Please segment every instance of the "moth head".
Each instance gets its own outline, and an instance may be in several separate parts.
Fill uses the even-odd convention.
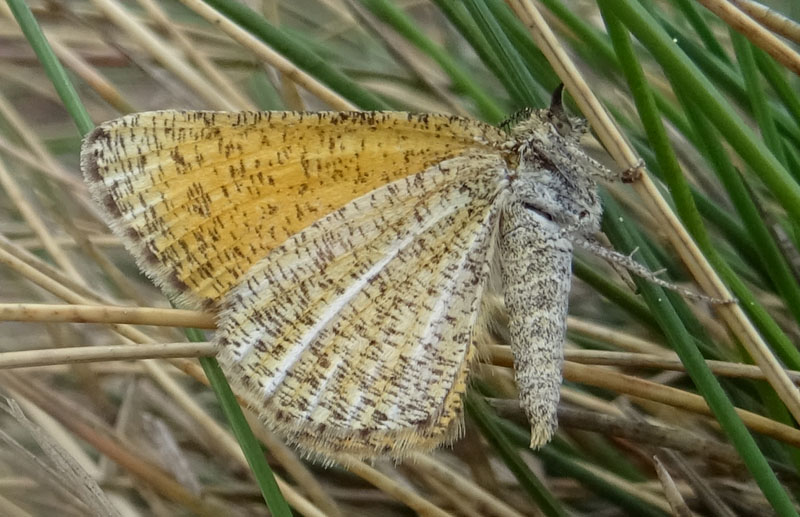
[[[588,130],[588,125],[584,119],[577,117],[569,117],[563,104],[563,83],[553,92],[549,108],[539,109],[525,108],[517,112],[499,126],[513,137],[523,137],[532,133],[538,133],[542,134],[553,133],[574,143],[578,143]]]
[[[568,115],[563,104],[563,87],[559,86],[554,93],[550,107],[546,109],[522,111],[509,121],[510,147],[516,155],[513,162],[512,190],[516,199],[526,208],[563,227],[569,227],[588,234],[598,230],[602,211],[597,194],[596,179],[612,177],[612,173],[588,155],[579,141],[587,132],[586,121]]]
[[[562,137],[570,139],[577,142],[588,132],[588,125],[585,119],[577,117],[570,117],[567,113],[563,103],[563,84],[560,84],[552,94],[551,103],[549,109],[543,110],[546,120]]]

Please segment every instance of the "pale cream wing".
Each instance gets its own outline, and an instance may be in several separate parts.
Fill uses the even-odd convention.
[[[420,172],[438,162],[470,151],[489,150],[504,138],[498,129],[479,122],[452,116],[395,112],[254,112],[158,111],[130,115],[99,125],[83,143],[81,159],[84,175],[95,200],[105,208],[109,224],[135,258],[141,269],[179,303],[214,305],[257,261],[296,232],[361,196],[392,181]]]
[[[220,361],[237,390],[270,427],[310,452],[348,452],[361,456],[384,454],[402,455],[404,451],[429,449],[454,435],[461,423],[461,397],[465,391],[467,370],[472,354],[472,333],[495,246],[499,214],[505,192],[505,163],[498,154],[476,153],[447,160],[418,174],[400,179],[355,200],[293,236],[260,261],[224,299],[216,340],[221,349]]]

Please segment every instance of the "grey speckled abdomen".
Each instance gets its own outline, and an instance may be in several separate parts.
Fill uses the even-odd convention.
[[[520,402],[531,424],[531,447],[539,447],[549,441],[557,426],[556,410],[558,404],[569,293],[571,282],[572,244],[560,233],[557,225],[513,198],[504,208],[502,216],[500,245],[505,304],[509,315],[509,328],[517,383],[520,393]]]

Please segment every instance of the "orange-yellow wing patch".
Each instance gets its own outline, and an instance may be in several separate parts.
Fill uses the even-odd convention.
[[[394,112],[249,112],[159,111],[131,115],[102,124],[84,142],[81,155],[82,167],[94,198],[105,207],[111,226],[146,273],[171,296],[178,296],[180,303],[215,305],[251,266],[290,236],[363,195],[386,184],[420,172],[441,161],[475,150],[492,149],[505,139],[499,129],[474,121],[451,116]]]

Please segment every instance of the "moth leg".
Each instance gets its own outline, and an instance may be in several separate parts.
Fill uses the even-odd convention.
[[[668,281],[658,278],[658,276],[663,270],[653,272],[643,265],[633,259],[633,253],[626,255],[605,247],[594,241],[579,237],[572,238],[574,244],[593,254],[627,270],[631,273],[636,275],[662,287],[677,292],[689,299],[715,304],[728,304],[738,302],[734,299],[723,299],[712,297],[690,290]]]
[[[531,447],[536,448],[548,442],[557,427],[557,410],[561,380],[568,299],[571,281],[572,244],[558,230],[556,225],[539,214],[525,208],[521,202],[513,201],[505,205],[501,226],[500,245],[505,304],[509,315],[510,342],[514,358],[515,376],[520,393],[520,403],[531,424]]]
[[[620,178],[623,183],[632,183],[636,181],[641,177],[645,170],[645,163],[643,159],[639,159],[637,163],[625,170],[620,174]]]

